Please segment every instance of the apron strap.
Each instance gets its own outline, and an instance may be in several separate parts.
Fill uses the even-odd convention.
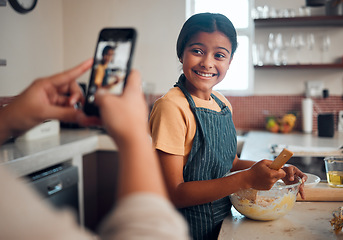
[[[175,87],[179,87],[184,94],[189,103],[192,110],[196,108],[196,107],[195,103],[193,99],[187,90],[184,84],[185,84],[185,82],[186,78],[184,74],[181,74],[178,81],[174,86]],[[221,109],[222,110],[224,110],[225,107],[227,107],[219,98],[212,93],[211,92],[211,97],[214,99]]]
[[[184,85],[186,78],[184,74],[181,74],[178,81],[174,86],[175,87],[179,87],[184,94],[189,103],[192,110],[193,110],[197,107],[196,106],[193,99],[189,93],[188,92],[185,86]]]

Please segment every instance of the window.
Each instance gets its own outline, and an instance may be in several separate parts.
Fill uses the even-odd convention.
[[[224,80],[215,87],[215,90],[221,91],[224,95],[245,95],[252,94],[253,88],[253,69],[251,53],[251,47],[253,40],[253,25],[250,16],[252,0],[188,0],[186,10],[187,8],[187,18],[196,13],[207,12],[220,13],[227,16],[232,22],[237,30],[238,38],[238,46],[229,70]]]

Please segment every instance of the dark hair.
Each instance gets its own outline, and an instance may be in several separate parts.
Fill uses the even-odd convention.
[[[102,52],[102,56],[105,56],[110,50],[114,50],[115,48],[111,46],[107,45],[108,46],[105,46]]]
[[[192,16],[185,22],[182,28],[178,37],[176,49],[178,58],[180,59],[182,58],[185,47],[188,42],[192,37],[200,32],[206,32],[211,33],[217,31],[221,32],[226,35],[229,39],[231,43],[232,47],[231,52],[231,58],[236,51],[237,45],[237,35],[236,30],[231,21],[225,16],[221,14],[215,13],[200,13]]]

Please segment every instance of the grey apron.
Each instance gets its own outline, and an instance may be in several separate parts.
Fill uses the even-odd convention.
[[[188,101],[196,121],[197,127],[193,142],[192,148],[188,159],[183,171],[184,182],[216,179],[223,177],[232,168],[232,164],[236,154],[237,146],[236,131],[233,123],[230,109],[212,93],[211,96],[221,108],[220,113],[209,109],[196,107],[193,99],[184,86],[185,76],[181,75],[178,82],[174,85],[181,89]],[[220,230],[221,224],[225,217],[231,213],[231,203],[229,197],[227,197],[208,203],[200,205],[183,208],[179,210],[189,223],[191,234],[194,240],[204,240],[217,239]]]

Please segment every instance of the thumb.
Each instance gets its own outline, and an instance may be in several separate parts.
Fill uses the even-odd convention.
[[[116,97],[107,90],[103,88],[100,88],[96,91],[95,96],[95,104],[98,106],[102,106],[104,101],[110,96]]]
[[[134,70],[131,70],[126,82],[126,85],[124,89],[124,95],[126,91],[127,92],[131,92],[133,88],[135,90],[133,90],[136,94],[136,91],[142,91],[142,85],[140,73],[136,70],[132,69]]]

